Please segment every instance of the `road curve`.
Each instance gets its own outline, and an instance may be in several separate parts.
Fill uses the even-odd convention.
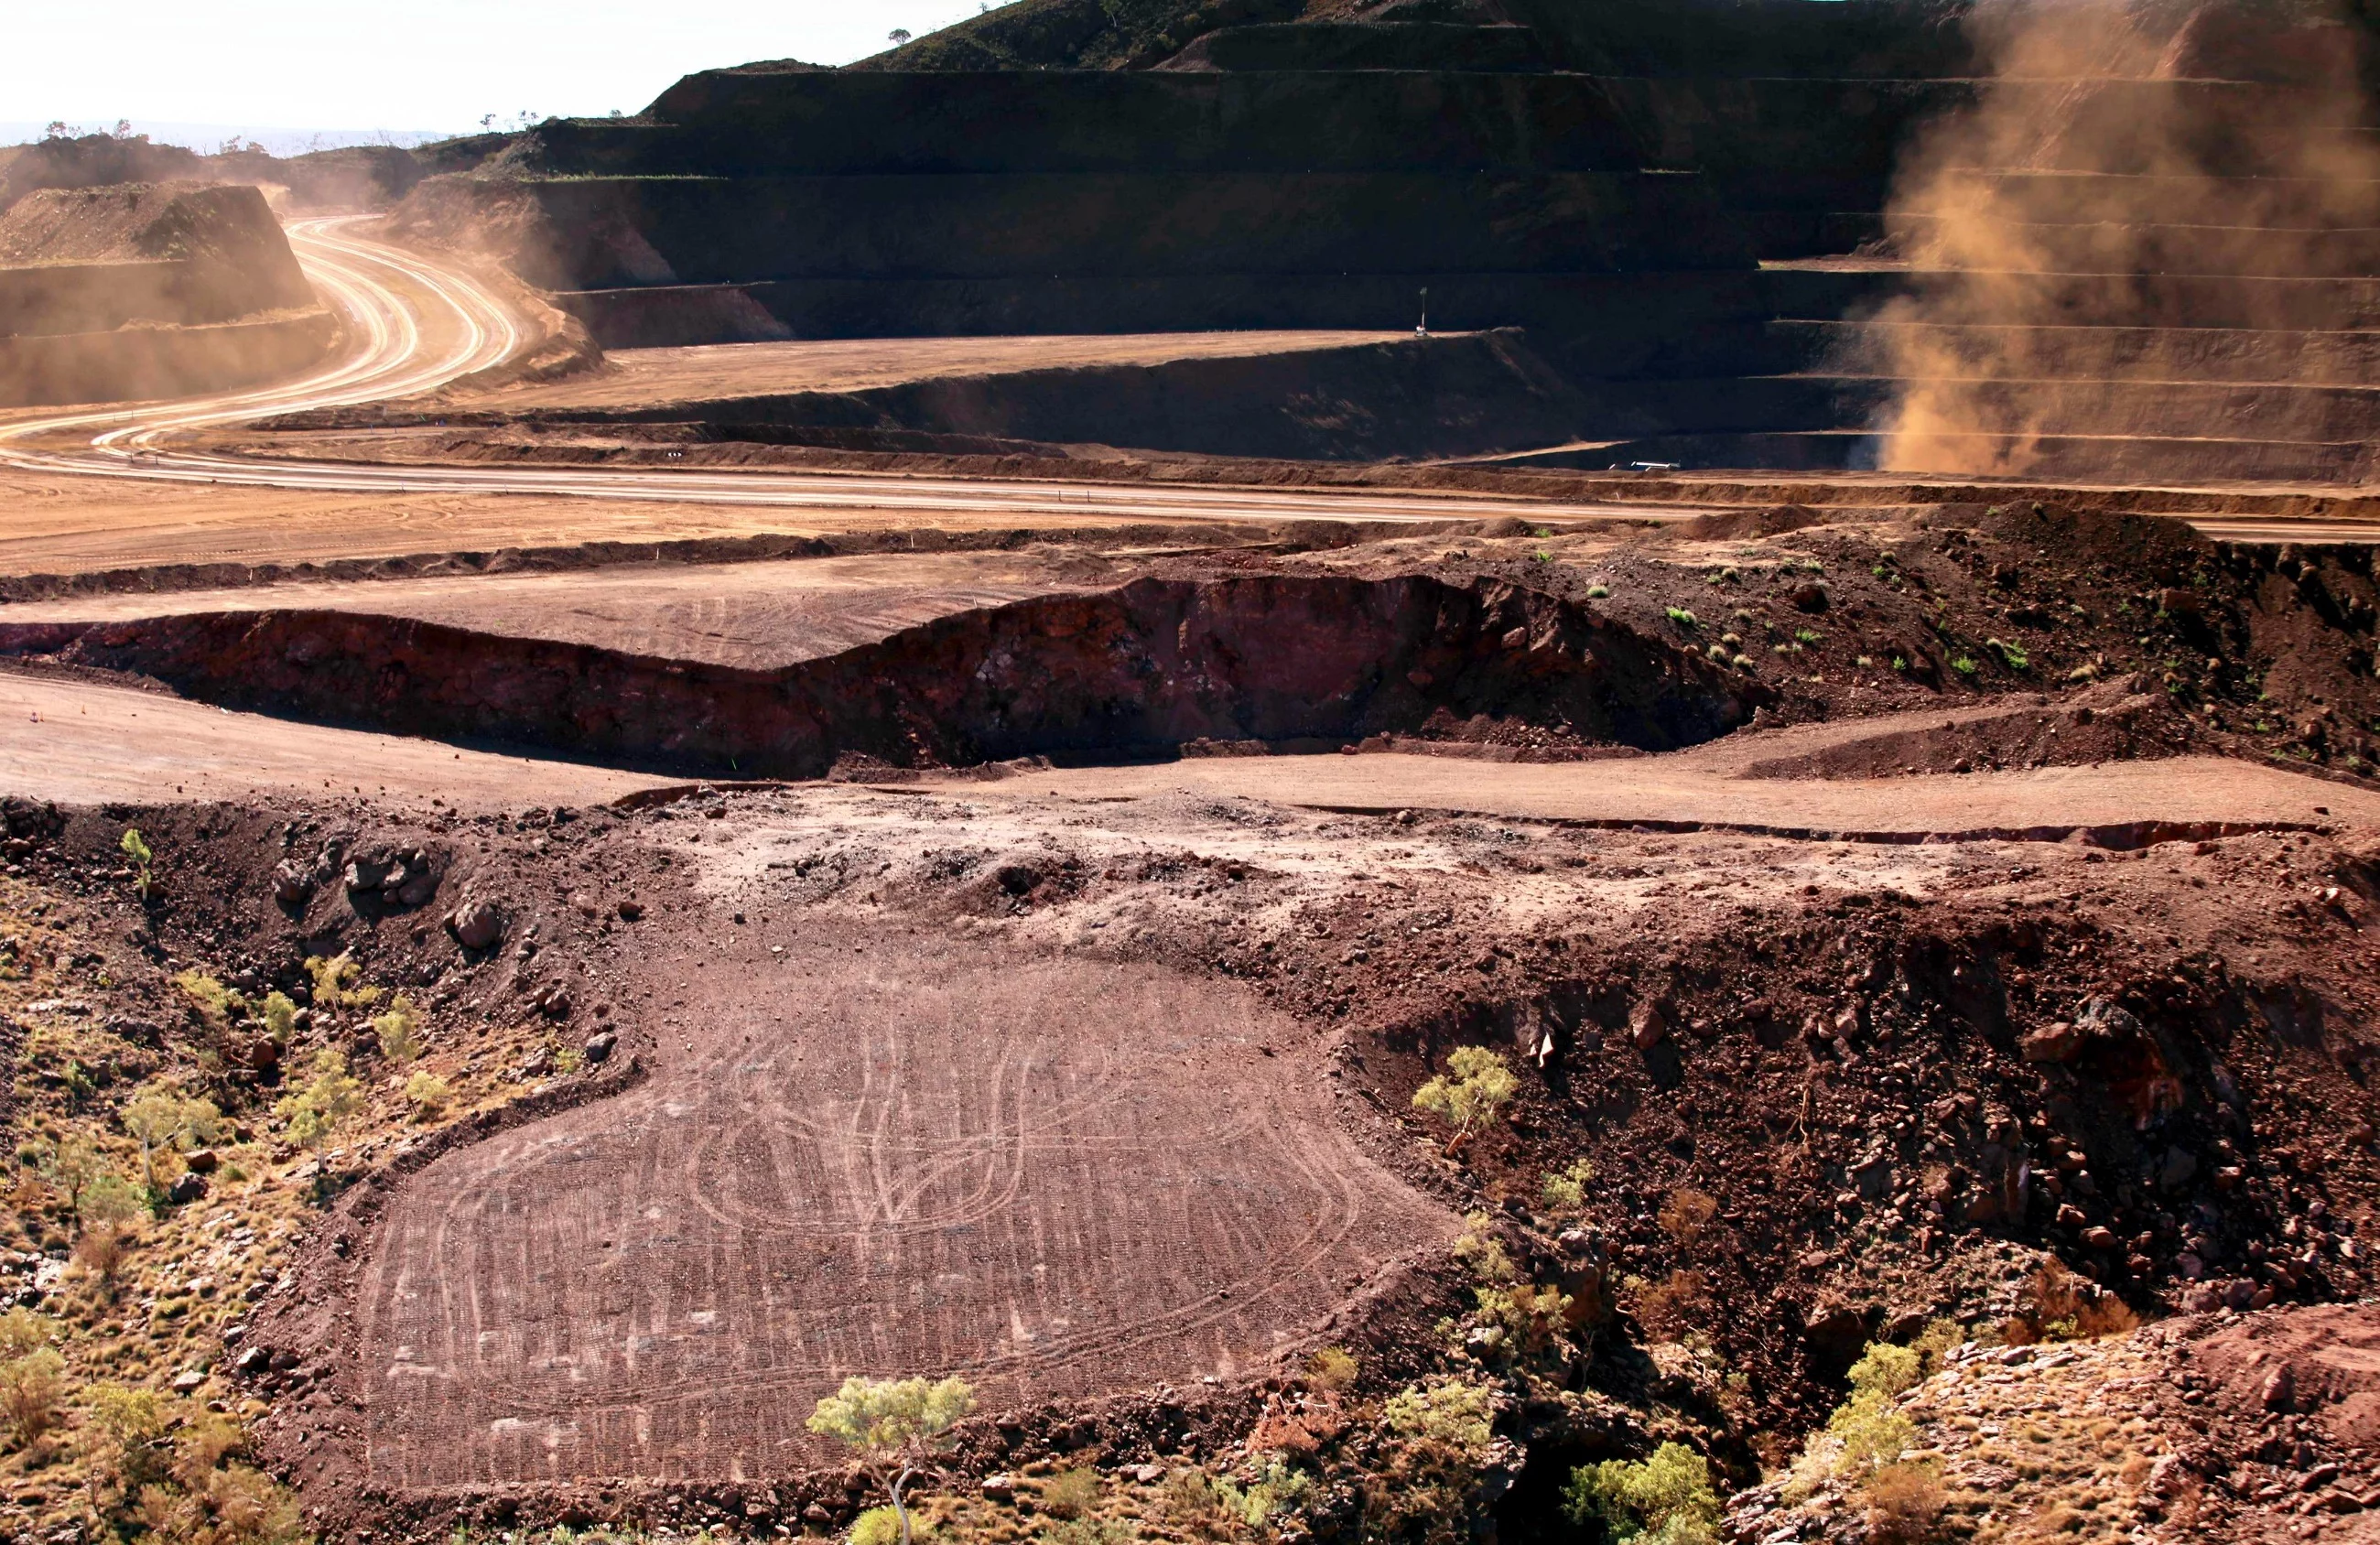
[[[364,215],[301,219],[288,226],[292,247],[326,304],[343,317],[350,341],[336,361],[313,373],[273,387],[167,402],[40,414],[0,421],[0,466],[54,474],[338,493],[508,493],[718,505],[1107,517],[1130,521],[1314,518],[1407,521],[1611,515],[1609,506],[1568,507],[1538,501],[1383,491],[1283,491],[786,472],[744,472],[370,465],[220,456],[174,445],[181,432],[275,415],[414,396],[500,362],[526,345],[530,332],[502,298],[462,266],[363,237]]]
[[[463,266],[364,237],[370,215],[300,218],[287,228],[293,249],[326,304],[344,319],[347,341],[335,359],[314,372],[272,387],[173,401],[0,418],[0,467],[54,474],[338,493],[514,493],[654,504],[1033,517],[1041,514],[1140,521],[1331,519],[1407,523],[1497,517],[1677,520],[1733,507],[1724,504],[1562,503],[1481,494],[1354,489],[1291,490],[804,472],[381,465],[223,456],[176,445],[183,432],[276,415],[415,396],[504,361],[530,343],[533,330],[504,298]],[[2252,541],[2380,539],[2380,523],[2209,515],[2189,518],[2207,534]]]

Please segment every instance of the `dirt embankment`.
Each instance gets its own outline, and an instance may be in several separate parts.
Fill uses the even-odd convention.
[[[707,666],[365,614],[302,611],[206,614],[117,624],[17,624],[0,630],[0,650],[153,676],[204,700],[424,734],[489,738],[639,764],[760,775],[819,776],[846,755],[902,765],[953,765],[1026,755],[1167,748],[1190,740],[1342,740],[1479,720],[1516,722],[1577,743],[1613,742],[1657,749],[1706,741],[1746,721],[1767,693],[1689,651],[1614,624],[1593,610],[1505,583],[1454,587],[1437,580],[1270,577],[1199,582],[1144,579],[1108,592],[1043,597],[946,617],[859,648],[771,673]]]
[[[247,383],[294,371],[323,357],[339,339],[339,324],[317,301],[262,194],[253,187],[159,184],[35,190],[0,215],[0,403],[23,404],[152,399]]]

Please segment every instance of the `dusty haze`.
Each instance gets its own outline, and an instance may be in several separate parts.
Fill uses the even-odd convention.
[[[1973,103],[1919,136],[1905,155],[1887,216],[1888,243],[1926,276],[1876,315],[1864,363],[1904,383],[1884,417],[1880,465],[1894,469],[2018,474],[2040,469],[2052,442],[2069,467],[2079,453],[2071,438],[2104,435],[2225,436],[2220,411],[2194,422],[2132,422],[2148,400],[2122,384],[2217,380],[2257,385],[2362,383],[2369,370],[2332,335],[2340,321],[2317,314],[2325,290],[2290,280],[2369,274],[2380,241],[2380,155],[2347,128],[2370,119],[2356,67],[2362,35],[2320,15],[2210,7],[2145,11],[2102,4],[1998,4],[1979,7],[1969,23],[1991,74]],[[2280,404],[2286,438],[2328,440],[2314,410]]]

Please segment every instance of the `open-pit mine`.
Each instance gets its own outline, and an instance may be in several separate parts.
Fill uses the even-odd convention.
[[[1875,1545],[2380,1540],[2380,577],[2378,30],[2365,8],[1928,0],[1017,0],[842,68],[763,60],[689,75],[635,115],[285,159],[65,133],[0,152],[0,1028],[10,1206],[0,1211],[0,1540],[18,1545],[744,1540]]]

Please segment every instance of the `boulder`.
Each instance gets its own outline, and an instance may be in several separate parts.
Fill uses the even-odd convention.
[[[2025,1062],[2045,1064],[2060,1064],[2070,1062],[2080,1054],[2085,1039],[2084,1033],[2070,1022],[2059,1021],[2026,1034],[2021,1041],[2021,1051]]]
[[[207,1193],[208,1186],[203,1176],[194,1173],[185,1173],[175,1180],[168,1188],[167,1200],[174,1205],[186,1205],[202,1198]]]
[[[504,915],[495,904],[482,899],[467,902],[449,916],[447,925],[459,944],[467,950],[479,950],[490,948],[501,942],[504,928]]]
[[[604,1031],[592,1036],[585,1042],[584,1051],[586,1061],[590,1064],[599,1064],[607,1060],[617,1044],[617,1036],[609,1031]]]
[[[1801,583],[1791,591],[1789,597],[1790,603],[1798,611],[1813,614],[1826,613],[1832,603],[1828,587],[1822,582],[1814,580]]]
[[[293,860],[284,860],[273,870],[273,887],[275,900],[285,907],[302,906],[310,895],[316,882],[316,877],[311,866],[301,865]]]
[[[1631,1013],[1630,1032],[1633,1042],[1640,1050],[1650,1050],[1667,1038],[1670,1028],[1668,1016],[1658,1000],[1648,998],[1639,1002]]]

